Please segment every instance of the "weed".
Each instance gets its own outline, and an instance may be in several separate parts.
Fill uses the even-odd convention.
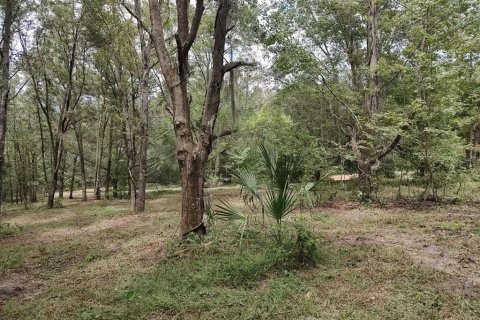
[[[23,230],[23,228],[22,227],[15,224],[7,223],[0,223],[0,237],[9,236],[11,236]]]

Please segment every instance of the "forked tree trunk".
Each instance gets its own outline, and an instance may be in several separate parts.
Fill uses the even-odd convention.
[[[172,56],[171,52],[166,43],[164,25],[168,18],[160,6],[165,2],[157,0],[149,0],[150,18],[152,26],[152,38],[163,76],[169,91],[169,111],[173,118],[176,140],[177,160],[181,172],[182,182],[182,196],[181,233],[184,238],[190,233],[204,234],[206,230],[203,221],[205,206],[203,196],[203,187],[206,164],[211,151],[214,128],[220,102],[220,96],[224,75],[236,68],[246,64],[242,62],[231,62],[224,64],[225,43],[226,35],[230,29],[227,22],[233,0],[219,0],[217,10],[214,27],[214,38],[212,50],[212,64],[201,122],[198,132],[193,133],[188,87],[189,52],[195,40],[204,12],[204,0],[197,0],[193,15],[189,14],[190,5],[188,0],[176,0],[177,21],[176,46],[176,56]]]

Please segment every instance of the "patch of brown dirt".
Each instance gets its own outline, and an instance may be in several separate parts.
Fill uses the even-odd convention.
[[[83,227],[65,227],[57,228],[51,231],[44,232],[41,237],[47,239],[68,238],[74,238],[83,235],[87,235],[93,233],[115,228],[124,228],[133,224],[136,217],[132,215],[118,218],[113,218],[94,223],[94,224]]]
[[[10,273],[7,277],[0,279],[0,301],[12,297],[31,298],[40,293],[44,284],[43,280],[30,278],[28,274],[22,273]]]
[[[401,231],[390,229],[383,229],[375,231],[374,240],[375,242],[383,245],[400,249],[404,252],[416,263],[450,275],[455,279],[455,286],[451,287],[453,289],[461,289],[462,292],[468,295],[475,293],[475,297],[480,297],[480,258],[468,252],[448,249],[436,244],[432,236],[405,231]]]

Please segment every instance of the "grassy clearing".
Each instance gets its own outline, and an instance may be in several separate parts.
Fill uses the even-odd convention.
[[[261,226],[259,217],[240,248],[238,233],[228,225],[219,223],[205,239],[181,246],[175,242],[179,194],[169,193],[148,201],[146,214],[135,216],[129,214],[128,201],[92,202],[64,201],[64,207],[50,211],[40,208],[25,210],[10,206],[2,222],[17,226],[14,231],[0,237],[0,319],[256,319],[478,319],[480,315],[480,288],[477,279],[480,260],[480,222],[478,210],[474,205],[433,207],[416,210],[394,207],[388,209],[342,202],[311,211],[296,212],[292,219],[302,218],[318,237],[317,242],[320,253],[315,266],[301,267],[292,260],[292,240],[279,247]],[[220,197],[239,198],[237,189],[228,189],[211,195],[213,200]]]

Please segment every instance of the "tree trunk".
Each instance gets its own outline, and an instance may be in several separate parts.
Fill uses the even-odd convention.
[[[69,199],[73,199],[73,192],[75,179],[76,171],[76,166],[78,155],[75,154],[72,168],[72,174],[70,182],[70,188]]]
[[[48,185],[48,177],[46,164],[45,151],[45,146],[43,128],[39,107],[37,107],[36,112],[37,110],[37,115],[39,124],[40,134],[41,144],[40,144],[42,160],[42,164],[43,174],[45,185]]]
[[[57,133],[54,138],[52,154],[52,176],[50,181],[50,185],[48,190],[47,207],[50,209],[54,207],[54,199],[57,188],[59,177],[60,168],[63,156],[63,138],[61,134]]]
[[[119,166],[120,152],[117,146],[116,150],[115,155],[114,165],[115,164],[113,172],[112,181],[112,187],[113,191],[112,194],[113,198],[118,198],[118,191],[119,171]]]
[[[145,32],[140,22],[138,22],[137,26],[139,34],[141,54],[141,59],[142,65],[140,77],[140,107],[138,112],[140,116],[139,129],[138,164],[137,195],[133,211],[137,213],[144,212],[145,208],[147,161],[148,139],[148,124],[149,102],[149,82],[150,60],[150,46],[147,46]],[[135,12],[140,18],[142,13],[140,0],[135,0]]]
[[[108,155],[105,182],[105,195],[106,199],[110,199],[111,198],[110,191],[111,177],[112,157],[113,136],[113,124],[112,126],[113,121],[113,117],[110,118],[109,130],[109,134]]]
[[[232,121],[232,131],[236,129],[236,117],[237,113],[236,109],[235,90],[235,71],[233,70],[231,71],[230,72],[230,80],[229,84],[230,96],[231,111]],[[232,46],[230,54],[230,61],[233,61],[233,46]]]
[[[372,185],[371,181],[372,167],[369,163],[364,161],[360,161],[358,164],[358,174],[359,188],[364,199],[368,199],[371,197],[372,191]]]
[[[37,163],[36,152],[34,151],[32,152],[31,161],[31,173],[30,192],[30,200],[33,204],[37,202],[37,188],[36,184],[37,180]]]
[[[66,163],[66,159],[67,153],[65,150],[64,153],[61,163],[59,173],[59,195],[58,195],[60,199],[63,199],[64,197],[63,192],[64,194],[65,175]]]
[[[99,125],[99,130],[97,138],[96,150],[95,163],[95,171],[94,194],[94,200],[101,200],[101,164],[103,156],[104,138],[105,134],[106,126],[108,119],[102,114]]]
[[[196,38],[205,7],[203,0],[197,0],[194,13],[190,24],[189,17],[189,6],[188,1],[176,1],[176,7],[177,15],[176,56],[173,57],[165,39],[164,23],[169,18],[165,16],[159,0],[149,0],[150,18],[152,26],[152,39],[159,62],[161,70],[170,94],[167,100],[175,129],[177,160],[181,172],[182,186],[181,234],[184,237],[191,233],[205,234],[206,230],[203,220],[205,208],[203,196],[204,178],[206,165],[211,152],[213,135],[220,102],[220,96],[224,75],[246,63],[240,62],[230,62],[224,65],[225,42],[228,31],[228,18],[233,0],[219,0],[214,25],[214,38],[212,50],[212,64],[202,115],[201,123],[198,131],[194,132],[192,122],[188,88],[189,66],[189,52]]]
[[[13,14],[14,0],[6,0],[4,9],[4,13],[1,54],[1,70],[0,99],[0,211],[1,209],[1,199],[3,199],[3,184],[4,166],[5,160],[4,156],[5,150],[5,143],[7,120],[7,112],[9,101],[9,94],[10,90],[9,86],[10,70],[10,57],[11,35],[12,34],[11,27],[13,23],[14,16]]]
[[[80,167],[82,183],[82,201],[87,201],[87,186],[86,179],[85,160],[83,146],[83,139],[81,129],[81,123],[77,125],[79,126],[75,126],[75,133],[78,147],[80,163]]]
[[[203,222],[203,218],[205,209],[204,198],[204,191],[203,187],[204,181],[204,173],[203,162],[200,158],[199,161],[191,160],[185,163],[185,165],[181,168],[182,190],[182,209],[181,230],[183,237],[190,233],[195,233],[203,236],[206,232],[206,228]]]

